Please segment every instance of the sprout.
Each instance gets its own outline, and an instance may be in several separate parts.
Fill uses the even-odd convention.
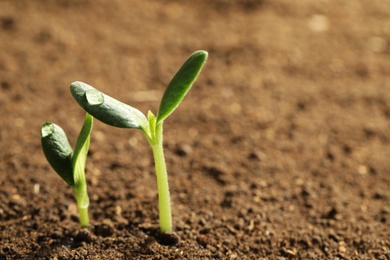
[[[65,133],[62,128],[55,124],[50,122],[45,122],[41,127],[41,143],[43,151],[48,161],[52,167],[67,184],[71,186],[76,200],[79,212],[80,222],[81,227],[85,227],[89,226],[88,208],[89,204],[89,198],[87,192],[87,187],[85,175],[85,167],[90,141],[90,135],[93,123],[93,117],[87,113],[83,126],[78,137],[74,151],[72,149]]]
[[[121,102],[97,90],[88,84],[81,82],[75,82],[70,85],[70,90],[74,98],[83,109],[97,119],[109,125],[122,128],[133,128],[141,130],[147,139],[152,149],[154,158],[157,181],[159,201],[159,211],[160,229],[161,233],[172,232],[172,222],[168,178],[163,150],[163,122],[180,104],[196,79],[207,59],[208,53],[205,51],[195,51],[186,61],[172,79],[166,89],[161,101],[158,112],[156,117],[151,111],[148,111],[147,117],[137,109]]]

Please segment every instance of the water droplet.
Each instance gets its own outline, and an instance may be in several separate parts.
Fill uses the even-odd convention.
[[[103,94],[99,91],[95,89],[89,89],[91,90],[87,90],[85,94],[86,96],[87,102],[88,100],[89,105],[100,105],[104,103],[104,98]]]
[[[50,136],[54,131],[54,127],[53,123],[49,122],[47,122],[43,124],[41,128],[41,136],[44,137]]]

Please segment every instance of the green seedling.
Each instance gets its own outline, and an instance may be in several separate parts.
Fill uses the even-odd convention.
[[[160,231],[163,233],[173,231],[167,170],[163,150],[163,122],[179,105],[189,90],[199,74],[209,54],[205,51],[196,51],[188,58],[169,83],[162,98],[157,115],[156,117],[151,111],[148,111],[147,117],[137,109],[121,102],[99,91],[87,84],[80,82],[75,82],[70,85],[70,90],[73,96],[80,106],[94,117],[99,120],[109,125],[122,128],[132,128],[142,130],[152,149],[155,163],[155,168],[157,180],[159,204],[159,211]]]
[[[77,203],[79,214],[79,218],[81,227],[85,227],[89,226],[89,219],[88,215],[89,199],[87,192],[87,187],[85,175],[85,167],[90,141],[90,135],[93,124],[93,117],[87,113],[83,126],[78,137],[74,151],[72,149],[65,133],[63,129],[54,123],[48,122],[43,123],[41,127],[41,143],[44,154],[51,166],[66,183],[71,186]]]

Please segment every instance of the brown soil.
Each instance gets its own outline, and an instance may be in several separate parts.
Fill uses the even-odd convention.
[[[138,1],[68,0],[54,1],[2,0],[0,4],[0,222],[0,259],[284,259],[390,259],[390,4],[384,0],[339,1],[229,0],[170,1],[166,0]],[[165,148],[172,198],[175,231],[180,241],[175,245],[164,245],[158,233],[157,191],[151,151],[141,131],[113,128],[95,121],[87,167],[88,187],[91,201],[90,212],[92,229],[79,230],[77,211],[71,190],[52,170],[45,159],[40,147],[39,128],[44,121],[51,121],[63,126],[73,146],[85,114],[71,97],[68,86],[72,81],[81,80],[145,112],[150,108],[155,113],[166,84],[188,55],[198,49],[209,50],[209,60],[198,80],[180,107],[165,123]]]

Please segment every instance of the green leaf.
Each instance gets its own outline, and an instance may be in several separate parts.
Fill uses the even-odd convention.
[[[72,152],[73,152],[65,133],[62,128],[55,124],[50,122],[45,122],[41,127],[41,145],[46,158],[51,166],[64,181],[71,186],[74,185],[73,173],[72,162]]]
[[[81,186],[86,185],[85,180],[85,167],[90,141],[90,134],[92,130],[93,122],[93,118],[91,115],[87,114],[85,118],[83,126],[77,139],[75,148],[72,161],[73,169],[74,170],[73,175],[75,186]]]
[[[183,99],[189,90],[199,74],[208,57],[208,52],[201,50],[193,53],[186,61],[171,80],[166,89],[160,104],[157,116],[157,124],[161,123],[164,120],[176,109]]]
[[[101,92],[86,83],[76,81],[70,85],[70,90],[72,95],[76,101],[84,110],[95,118],[109,125],[122,128],[133,128],[140,129],[144,131],[147,131],[148,122],[144,114],[138,110],[111,97]]]

